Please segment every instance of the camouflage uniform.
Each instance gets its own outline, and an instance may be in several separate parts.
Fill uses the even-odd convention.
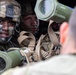
[[[19,3],[17,1],[13,0],[0,0],[0,18],[3,18],[4,18],[4,19],[8,17],[8,18],[13,19],[11,20],[15,22],[15,27],[13,31],[14,32],[10,32],[11,34],[6,40],[4,36],[3,38],[2,36],[2,39],[0,35],[0,48],[1,51],[5,51],[9,48],[14,47],[18,47],[20,46],[15,43],[11,41],[12,36],[13,36],[17,26],[18,26],[18,25],[20,21],[20,17],[21,13],[20,14],[21,10],[21,7]],[[0,33],[1,35],[2,28],[1,26],[0,29]],[[1,19],[0,20],[0,27],[1,25]],[[5,40],[3,40],[4,38]]]

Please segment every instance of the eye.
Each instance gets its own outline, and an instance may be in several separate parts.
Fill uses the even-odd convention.
[[[4,20],[5,19],[0,17],[0,23],[4,21]]]
[[[9,26],[15,26],[16,24],[17,23],[13,21],[9,21]]]
[[[3,24],[4,22],[4,20],[0,20],[0,24]]]

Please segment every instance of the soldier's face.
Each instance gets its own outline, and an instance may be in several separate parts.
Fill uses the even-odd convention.
[[[11,36],[14,30],[14,26],[15,26],[13,21],[8,19],[0,18],[0,41],[4,40],[2,41],[4,41]]]
[[[39,26],[39,21],[36,16],[37,15],[28,15],[24,17],[23,20],[24,26],[23,27],[26,31],[26,29],[31,32],[34,33],[36,32]]]

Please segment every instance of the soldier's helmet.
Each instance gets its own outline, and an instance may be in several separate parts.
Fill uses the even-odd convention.
[[[25,0],[26,4],[22,4],[22,13],[21,11],[22,16],[26,16],[32,14],[30,15],[35,14],[34,10],[34,6],[36,5],[34,5],[29,1],[30,2],[26,1]]]
[[[12,18],[13,21],[19,22],[20,20],[21,11],[21,7],[19,3],[17,1],[13,0],[0,0],[0,17],[4,17],[2,18],[8,17]]]
[[[4,43],[8,41],[10,41],[10,39],[14,33],[16,26],[17,28],[19,21],[20,23],[21,10],[21,5],[15,0],[0,0],[0,18],[6,19],[4,18],[10,18],[14,23],[15,21],[14,28],[14,29],[10,29],[9,27],[9,30],[12,30],[8,32],[10,33],[9,37],[0,37],[0,43]],[[2,25],[0,28],[0,34],[2,31]],[[1,26],[1,22],[0,24]]]

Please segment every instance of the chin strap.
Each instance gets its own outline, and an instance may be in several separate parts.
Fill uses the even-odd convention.
[[[19,24],[21,23],[16,23],[15,31],[18,33],[20,33],[20,29]]]

